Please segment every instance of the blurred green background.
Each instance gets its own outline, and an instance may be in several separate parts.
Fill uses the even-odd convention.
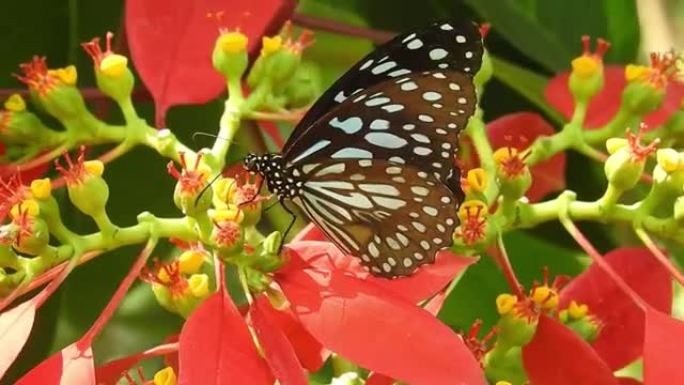
[[[543,91],[546,79],[569,67],[570,60],[581,52],[580,36],[605,37],[613,44],[605,60],[610,63],[628,63],[642,60],[645,52],[681,47],[684,37],[684,1],[628,0],[432,0],[412,1],[390,0],[301,0],[298,6],[299,13],[385,31],[402,31],[440,19],[470,19],[493,24],[485,45],[497,60],[494,80],[488,84],[482,104],[487,121],[513,111],[538,111],[557,126],[560,122],[544,102]],[[25,0],[3,1],[0,22],[0,86],[5,95],[22,85],[9,74],[19,71],[17,65],[35,54],[46,55],[52,68],[74,63],[79,69],[79,86],[93,87],[92,62],[81,50],[80,43],[110,31],[122,31],[123,2],[119,0]],[[98,315],[129,267],[139,246],[110,252],[77,269],[58,292],[41,310],[29,342],[3,384],[8,384],[49,355],[77,339]],[[108,165],[105,172],[111,191],[109,207],[111,218],[118,225],[134,225],[137,213],[145,210],[161,216],[179,215],[171,200],[174,181],[165,171],[166,161],[150,150],[141,148]],[[97,360],[102,362],[154,346],[179,329],[183,320],[162,310],[155,302],[149,287],[137,283],[95,346]],[[506,240],[516,270],[524,284],[541,278],[542,266],[548,266],[553,274],[577,274],[585,261],[558,224],[551,223],[532,230],[513,233]],[[484,319],[485,332],[495,320],[494,296],[507,290],[504,279],[490,260],[484,260],[469,270],[447,301],[440,317],[456,330],[467,329],[476,318]],[[323,83],[329,83],[374,46],[370,41],[317,31],[315,44],[304,56],[321,74]],[[169,127],[188,144],[197,148],[210,143],[190,139],[194,131],[216,132],[223,102],[218,100],[205,105],[172,108],[167,120]],[[568,188],[575,190],[583,200],[596,198],[605,190],[601,166],[571,152],[567,169]],[[589,225],[588,230],[599,247],[605,250],[624,240],[621,230]],[[65,204],[64,216],[69,225],[83,233],[94,230],[94,224]],[[122,122],[122,118],[112,104],[98,102],[93,107],[110,123]],[[253,143],[259,134],[253,127],[246,127],[237,143]],[[150,123],[154,120],[150,100],[140,100],[136,104]],[[154,255],[161,258],[173,248],[164,243]],[[236,153],[231,156],[237,160],[242,154]],[[225,0],[227,10],[232,1]]]

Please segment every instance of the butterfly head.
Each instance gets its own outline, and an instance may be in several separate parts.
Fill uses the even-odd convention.
[[[261,166],[263,162],[260,158],[262,157],[252,153],[250,153],[244,158],[243,163],[244,167],[247,171],[252,172],[257,172],[261,171]]]

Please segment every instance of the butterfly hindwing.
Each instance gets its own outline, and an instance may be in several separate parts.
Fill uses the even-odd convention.
[[[291,145],[297,142],[307,129],[337,105],[343,102],[351,96],[385,80],[402,77],[411,73],[439,70],[447,70],[460,72],[471,78],[480,68],[483,49],[481,36],[477,25],[469,22],[461,24],[441,22],[428,27],[398,36],[379,47],[362,59],[331,86],[315,103],[299,123],[283,148],[283,153],[287,153]]]
[[[450,71],[434,71],[425,73],[413,74],[383,82],[355,95],[325,115],[310,128],[312,134],[304,136],[291,147],[285,158],[290,165],[318,162],[322,159],[341,159],[346,158],[387,160],[399,164],[407,164],[429,172],[441,181],[445,181],[453,168],[453,157],[457,147],[459,133],[464,128],[476,105],[476,96],[471,80],[461,73]]]
[[[437,250],[449,246],[456,222],[455,196],[445,185],[426,172],[407,165],[399,165],[383,160],[359,159],[326,160],[316,164],[307,164],[295,169],[305,180],[301,192],[295,201],[330,239],[345,252],[357,256],[376,275],[391,277],[410,275],[420,265],[433,262]]]

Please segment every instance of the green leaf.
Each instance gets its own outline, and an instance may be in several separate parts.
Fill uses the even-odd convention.
[[[487,331],[494,325],[498,318],[495,301],[498,294],[511,292],[502,273],[490,257],[486,256],[477,263],[469,268],[459,281],[455,288],[447,298],[439,315],[441,320],[458,330],[468,330],[474,321],[480,318],[483,322],[483,330]],[[542,281],[544,267],[548,267],[552,276],[563,274],[573,276],[579,274],[585,265],[586,258],[579,252],[561,247],[535,237],[524,231],[517,231],[504,235],[504,241],[512,264],[518,278],[525,287],[529,288],[534,280]]]
[[[546,102],[544,95],[544,90],[548,81],[546,77],[542,76],[504,60],[490,55],[494,68],[494,76],[499,80],[518,92],[525,97],[539,108],[550,118],[557,123],[562,123],[566,120],[562,116]]]
[[[526,55],[540,63],[550,70],[557,72],[567,68],[569,62],[574,56],[573,51],[567,48],[558,37],[534,19],[528,10],[522,7],[512,0],[466,0],[468,4],[479,13],[485,21],[491,23],[497,33]]]
[[[636,0],[604,0],[606,11],[607,38],[611,43],[611,48],[608,53],[607,57],[618,61],[625,62],[634,61],[637,57],[640,40],[640,28],[637,11]]]

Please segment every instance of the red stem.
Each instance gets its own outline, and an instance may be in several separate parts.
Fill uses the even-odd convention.
[[[94,339],[101,331],[112,316],[130,287],[138,277],[140,272],[145,265],[157,242],[151,239],[141,252],[133,265],[100,315],[93,324],[92,326],[78,342],[79,349],[87,348],[91,345]]]
[[[497,263],[501,269],[505,277],[508,284],[511,288],[518,298],[524,298],[525,294],[523,293],[522,286],[519,281],[514,271],[504,245],[503,240],[500,235],[498,238],[498,252],[493,253],[494,258]]]
[[[396,36],[396,33],[387,31],[377,30],[369,28],[355,26],[327,19],[321,18],[296,13],[292,15],[291,21],[302,27],[326,31],[344,35],[368,39],[377,44],[381,44],[386,42]]]
[[[684,285],[684,276],[677,268],[667,256],[661,251],[646,232],[642,229],[638,229],[637,234],[645,245],[662,265],[666,268],[673,278],[678,281],[682,285]]]

